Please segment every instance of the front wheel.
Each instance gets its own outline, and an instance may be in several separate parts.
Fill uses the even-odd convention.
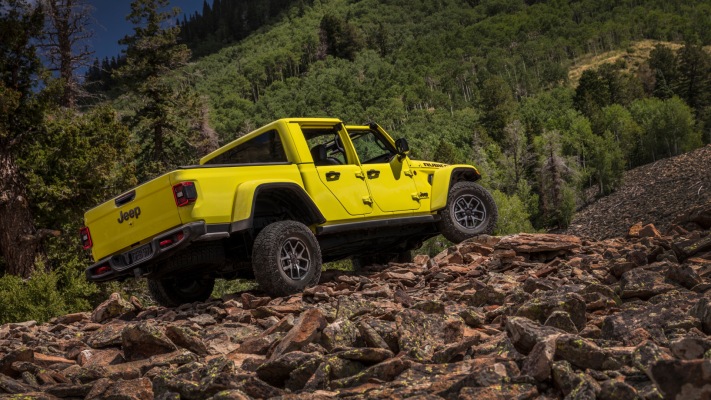
[[[194,276],[188,275],[161,279],[148,279],[148,288],[152,298],[159,304],[166,307],[174,307],[186,303],[191,303],[197,301],[204,301],[209,298],[214,288],[215,280],[212,276]]]
[[[450,190],[446,207],[440,212],[441,220],[437,223],[437,227],[444,237],[455,243],[459,243],[469,238],[482,234],[491,234],[495,229],[498,217],[497,207],[491,194],[479,185],[473,182],[459,182],[454,184]]]
[[[276,296],[284,296],[301,292],[307,287],[317,284],[321,274],[322,260],[320,247],[312,231],[302,223],[294,221],[279,221],[266,226],[255,238],[252,255],[252,260],[255,278],[260,287],[269,294]]]

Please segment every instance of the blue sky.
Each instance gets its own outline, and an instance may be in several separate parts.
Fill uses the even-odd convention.
[[[122,47],[118,45],[118,40],[133,32],[132,26],[130,22],[126,21],[126,17],[130,12],[131,0],[88,0],[86,1],[94,7],[93,16],[95,22],[93,27],[94,35],[89,44],[95,52],[94,57],[102,60],[106,57],[118,56]],[[202,12],[203,0],[170,0],[171,7],[179,7],[183,14],[192,15],[195,11]],[[179,18],[182,20],[182,13]],[[212,4],[211,0],[207,3]]]

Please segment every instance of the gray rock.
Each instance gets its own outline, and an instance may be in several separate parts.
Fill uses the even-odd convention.
[[[563,311],[567,312],[578,330],[582,330],[587,322],[586,313],[586,304],[583,298],[579,294],[573,293],[561,293],[550,291],[541,293],[519,308],[516,313],[516,316],[528,318],[543,324],[554,311]]]
[[[669,347],[673,355],[682,360],[689,360],[703,358],[706,352],[711,349],[711,340],[699,337],[685,336],[687,337],[680,338],[671,342]]]
[[[518,351],[527,354],[532,350],[537,343],[544,341],[550,337],[567,333],[556,328],[544,326],[527,318],[519,317],[509,317],[506,323],[506,330],[512,342]]]
[[[598,370],[602,370],[608,357],[604,350],[591,341],[575,335],[566,334],[557,337],[556,342],[556,357],[568,361],[573,365],[583,369],[588,368]]]
[[[556,336],[552,336],[535,344],[528,356],[523,363],[522,374],[531,376],[539,382],[543,382],[551,378],[551,370],[554,360],[556,348]]]
[[[105,321],[119,316],[125,313],[131,312],[135,310],[134,306],[128,301],[122,298],[119,293],[112,293],[108,299],[95,308],[91,315],[91,320],[96,323],[101,323]]]
[[[652,379],[663,394],[664,398],[681,400],[702,399],[707,399],[711,398],[711,365],[711,360],[659,360],[652,365],[650,370]]]
[[[121,343],[125,358],[130,361],[145,359],[151,356],[155,355],[168,353],[177,350],[176,345],[168,338],[160,327],[150,322],[142,322],[130,325],[124,328],[121,333]]]
[[[553,327],[569,333],[575,334],[579,333],[577,328],[571,319],[569,314],[564,311],[557,310],[552,313],[546,320],[544,324],[546,326]]]

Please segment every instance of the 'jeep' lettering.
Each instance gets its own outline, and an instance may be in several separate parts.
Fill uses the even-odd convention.
[[[122,223],[125,221],[129,220],[130,218],[134,218],[138,219],[141,213],[141,211],[140,207],[136,207],[136,208],[130,210],[126,212],[123,212],[119,211],[119,218],[117,219],[118,223]]]

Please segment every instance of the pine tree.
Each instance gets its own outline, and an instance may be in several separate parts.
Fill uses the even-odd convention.
[[[9,0],[3,3],[3,9],[0,13],[0,253],[5,262],[7,273],[28,278],[34,270],[35,259],[40,253],[40,241],[43,235],[35,228],[25,181],[18,164],[18,157],[23,145],[36,133],[37,126],[41,124],[41,105],[37,100],[35,88],[36,77],[41,67],[33,43],[41,34],[43,16],[40,8],[32,7],[23,0]]]
[[[539,180],[541,208],[544,225],[566,228],[572,219],[575,208],[575,197],[573,189],[568,181],[573,178],[574,172],[563,157],[561,153],[560,135],[554,131],[549,131],[539,138],[540,170]]]
[[[164,170],[190,161],[190,149],[185,137],[181,136],[180,106],[185,103],[181,100],[191,90],[184,85],[184,90],[177,89],[166,79],[172,72],[186,65],[190,57],[190,52],[184,44],[178,44],[179,26],[166,26],[180,11],[160,11],[168,5],[168,0],[134,0],[131,5],[131,12],[126,19],[134,24],[134,34],[121,39],[120,43],[126,45],[126,64],[115,70],[115,76],[123,82],[140,100],[134,114],[127,121],[130,127],[138,137],[141,147],[138,154],[138,173],[140,178],[144,179]]]
[[[498,76],[492,76],[483,83],[481,94],[481,106],[484,113],[482,119],[482,123],[487,129],[487,133],[494,139],[498,141],[502,139],[504,134],[504,129],[511,119],[516,109],[517,105],[512,92],[505,80]]]
[[[650,56],[648,63],[654,74],[655,82],[653,92],[654,96],[663,99],[671,98],[674,94],[674,89],[678,84],[678,66],[676,57],[672,49],[666,46],[660,45],[656,45],[654,49],[650,52]]]
[[[698,113],[707,105],[711,99],[709,92],[711,89],[711,56],[698,44],[687,42],[679,52],[678,57],[679,72],[680,78],[677,92],[682,99]]]
[[[92,34],[89,28],[90,22],[90,7],[82,0],[42,0],[47,22],[41,46],[47,55],[52,70],[57,71],[62,82],[61,104],[63,107],[74,108],[81,89],[75,75],[76,71],[80,68],[89,66],[90,59],[94,52],[90,50],[86,41],[91,38]]]

